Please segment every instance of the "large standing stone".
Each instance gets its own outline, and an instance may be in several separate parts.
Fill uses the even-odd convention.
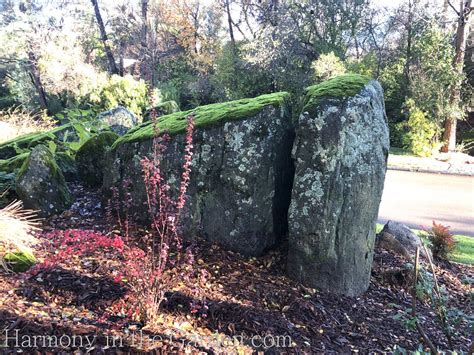
[[[101,113],[99,114],[98,119],[109,126],[112,131],[120,135],[124,135],[128,130],[137,125],[138,121],[136,116],[131,112],[124,107],[118,105],[117,107]]]
[[[34,148],[18,173],[16,184],[16,191],[26,208],[37,210],[40,216],[45,217],[62,211],[70,206],[72,202],[72,198],[69,191],[62,173],[55,161],[53,156],[49,149],[41,143]]]
[[[186,209],[181,223],[185,238],[192,238],[199,234],[208,240],[220,243],[223,247],[248,255],[257,255],[273,245],[287,230],[286,215],[291,192],[292,172],[290,157],[292,138],[291,121],[286,93],[278,93],[255,98],[198,107],[192,111],[174,113],[160,118],[158,128],[172,135],[162,163],[162,168],[170,184],[175,187],[179,184],[183,161],[185,118],[193,113],[196,127],[193,137],[194,153]],[[119,186],[124,181],[129,181],[136,216],[146,216],[145,192],[140,161],[145,156],[152,157],[153,123],[145,123],[140,128],[134,129],[115,143],[104,177],[104,188],[107,192],[111,186]]]
[[[290,276],[306,285],[352,296],[365,292],[369,284],[375,237],[375,224],[383,188],[389,144],[389,138],[382,89],[378,82],[355,75],[344,75],[308,89],[305,107],[297,123],[296,136],[292,154],[295,160],[295,174],[289,214],[289,244],[288,269]]]

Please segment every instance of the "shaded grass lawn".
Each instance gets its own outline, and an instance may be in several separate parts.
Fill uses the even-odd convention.
[[[453,253],[450,253],[449,260],[456,262],[470,265],[474,265],[474,237],[472,237],[461,235],[455,235],[454,237],[457,242],[456,248]],[[383,224],[376,224],[376,233],[378,233],[383,229]],[[421,235],[424,239],[426,241],[425,235],[424,237],[423,231],[412,229],[417,235]]]

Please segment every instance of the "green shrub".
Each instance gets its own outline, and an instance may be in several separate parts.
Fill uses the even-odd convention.
[[[142,118],[142,116],[148,106],[148,89],[144,79],[136,80],[130,74],[123,77],[116,75],[112,75],[107,81],[98,86],[90,95],[90,99],[96,110],[103,111],[114,108],[120,105],[125,107],[134,113],[138,118]]]
[[[345,74],[346,70],[345,66],[342,60],[333,53],[335,52],[331,52],[326,54],[321,54],[319,58],[312,63],[311,67],[314,72],[314,77],[317,82],[325,81],[340,75]]]
[[[412,99],[408,99],[406,102],[406,106],[408,111],[408,120],[406,124],[407,133],[402,137],[404,147],[410,150],[415,154],[421,156],[430,156],[437,143],[436,139],[437,125],[433,122],[431,122],[423,111],[417,107]]]
[[[237,43],[236,52],[233,52],[232,47],[228,44],[222,48],[216,60],[216,68],[210,79],[215,88],[215,95],[219,101],[235,100],[250,97],[254,97],[274,91],[273,83],[268,71],[254,63],[252,63],[245,59],[247,54],[243,43]]]

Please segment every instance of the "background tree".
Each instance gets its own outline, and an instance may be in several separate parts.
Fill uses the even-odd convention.
[[[463,72],[463,67],[467,37],[472,10],[472,0],[460,0],[459,10],[455,9],[449,0],[446,2],[455,10],[457,17],[457,24],[455,42],[455,54],[453,62],[453,71],[461,76]],[[462,81],[458,80],[450,86],[450,104],[452,108],[451,115],[446,120],[444,126],[443,145],[442,150],[443,152],[454,151],[456,143],[456,131],[458,119],[462,118],[462,112],[459,108],[461,99],[461,85]]]
[[[102,18],[99,7],[98,0],[90,0],[93,6],[97,24],[99,28],[101,41],[102,41],[108,62],[108,66],[110,74],[120,74],[118,69],[111,49],[108,43],[108,39],[104,24]]]

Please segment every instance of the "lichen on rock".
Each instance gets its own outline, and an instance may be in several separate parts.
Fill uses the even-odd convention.
[[[99,121],[108,125],[112,131],[120,135],[124,135],[128,130],[137,125],[138,121],[137,117],[129,110],[122,106],[116,106],[118,107],[103,112],[99,114],[98,119]]]
[[[364,86],[365,77],[347,75],[330,80],[308,90],[309,98],[297,122],[296,135],[293,151],[295,162],[295,174],[291,202],[288,214],[289,222],[289,241],[288,270],[291,277],[310,286],[352,296],[359,294],[368,289],[375,237],[375,223],[382,193],[389,147],[389,138],[382,89],[376,81],[371,81]]]
[[[193,153],[191,178],[187,193],[187,202],[181,220],[184,237],[190,239],[199,235],[228,249],[247,255],[258,255],[275,244],[287,231],[286,217],[291,191],[292,170],[290,156],[292,141],[292,126],[287,93],[278,93],[254,98],[204,106],[188,111],[165,116],[158,120],[159,131],[171,133],[171,138],[161,163],[161,167],[166,179],[174,188],[178,187],[183,162],[184,136],[187,115],[193,114],[195,126],[193,137]],[[144,204],[146,197],[140,160],[146,156],[151,158],[153,153],[153,123],[148,123],[134,129],[118,140],[107,159],[104,180],[104,192],[109,191],[112,186],[120,187],[125,179],[131,182],[129,191],[134,198],[131,214],[142,217],[147,215]]]

